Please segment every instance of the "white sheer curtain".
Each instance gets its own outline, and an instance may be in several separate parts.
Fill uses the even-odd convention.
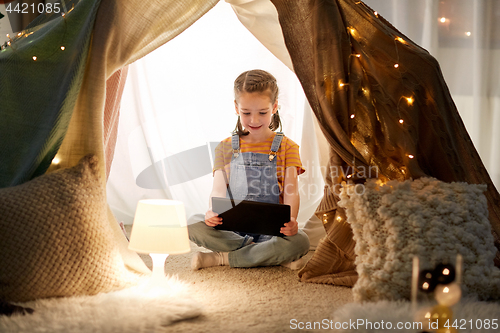
[[[118,139],[107,188],[109,203],[118,220],[131,224],[137,202],[141,198],[166,198],[180,200],[185,203],[188,218],[193,221],[203,216],[208,207],[208,199],[212,184],[210,154],[216,143],[229,136],[236,123],[234,107],[233,84],[235,77],[245,70],[259,68],[267,70],[276,76],[280,89],[279,104],[284,133],[301,146],[301,153],[306,172],[300,179],[301,191],[301,205],[299,220],[302,226],[313,214],[321,198],[324,186],[321,173],[313,117],[309,108],[304,116],[306,102],[302,89],[293,72],[262,45],[237,19],[236,10],[246,25],[255,23],[255,11],[271,7],[274,20],[263,19],[279,29],[274,35],[267,30],[264,37],[271,41],[276,35],[281,38],[281,33],[273,5],[267,1],[252,1],[252,8],[244,3],[233,10],[231,5],[222,1],[192,26],[167,44],[131,65],[122,101]],[[289,57],[282,41],[271,48],[276,55]],[[319,234],[324,233],[323,228],[318,228]],[[168,167],[177,169],[172,172]]]
[[[118,219],[132,224],[136,202],[143,198],[171,198],[185,202],[188,217],[195,220],[206,211],[213,178],[209,169],[203,176],[193,179],[190,169],[196,169],[194,174],[199,175],[206,169],[206,160],[210,158],[210,142],[217,142],[230,135],[236,121],[234,113],[232,85],[235,77],[244,70],[258,68],[268,70],[276,76],[281,90],[280,98],[283,132],[301,145],[301,156],[307,171],[300,179],[301,195],[301,212],[298,219],[307,230],[314,243],[324,234],[321,223],[311,217],[321,198],[323,185],[321,167],[326,164],[327,151],[325,141],[317,127],[297,79],[291,70],[291,63],[282,39],[275,9],[269,0],[226,0],[229,4],[222,1],[212,10],[179,36],[151,54],[131,65],[126,89],[123,98],[118,141],[108,184],[108,201]],[[451,92],[468,130],[495,184],[500,185],[499,150],[500,132],[495,130],[500,124],[500,0],[366,0],[367,4],[438,59]],[[200,152],[200,158],[188,165],[180,159],[180,169],[172,176],[172,158],[193,151]],[[162,185],[160,189],[146,189],[144,183],[151,187]],[[151,174],[143,171],[154,164]]]

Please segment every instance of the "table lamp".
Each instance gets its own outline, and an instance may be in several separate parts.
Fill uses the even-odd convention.
[[[165,276],[164,269],[165,261],[169,254],[177,254],[188,253],[190,249],[184,204],[181,201],[149,199],[139,201],[137,207],[132,228],[129,245],[129,249],[140,253],[146,253],[151,256],[153,264],[152,274],[147,289],[163,286],[165,281]]]

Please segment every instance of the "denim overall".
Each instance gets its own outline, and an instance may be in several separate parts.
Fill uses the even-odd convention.
[[[306,234],[300,229],[296,235],[281,237],[243,233],[215,229],[206,225],[204,221],[188,225],[190,240],[198,245],[217,252],[228,252],[229,266],[234,267],[248,267],[277,265],[296,260],[307,253],[309,249],[309,240]],[[245,153],[240,153],[239,135],[232,135],[232,144],[233,154],[230,166],[230,178],[227,196],[237,200],[247,200],[271,203],[279,203],[280,190],[277,178],[277,160],[276,155],[283,138],[283,133],[277,132],[272,144],[270,154],[255,153],[251,152]]]
[[[269,203],[279,203],[279,199],[280,191],[277,176],[277,160],[276,155],[281,143],[283,136],[283,132],[277,132],[271,146],[270,154],[255,153],[251,152],[241,153],[239,136],[236,134],[232,136],[232,149],[233,153],[230,166],[230,176],[229,187],[227,193],[227,197],[238,200],[246,200]],[[241,236],[248,237],[252,237],[254,242],[262,242],[271,239],[273,236],[265,235],[261,235],[238,232]]]

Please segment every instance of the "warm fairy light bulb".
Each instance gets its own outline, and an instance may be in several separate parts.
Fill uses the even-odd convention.
[[[5,35],[7,36],[5,37],[10,38],[10,35],[8,34]]]
[[[406,99],[409,105],[412,105],[414,100],[413,99],[412,97],[410,97],[406,98]]]
[[[397,68],[399,67],[399,64],[395,63],[397,64],[394,64],[394,67]]]
[[[341,216],[337,216],[336,220],[337,218],[337,222],[338,220],[339,222],[343,219],[342,218]]]
[[[359,58],[361,57],[361,54],[356,54],[355,56]]]
[[[377,18],[378,16],[378,12],[376,11],[375,10],[374,14]]]
[[[415,156],[410,154],[407,156],[411,159],[415,158],[413,157]]]
[[[31,58],[35,61],[38,59],[36,58],[38,57],[34,56]]]
[[[356,115],[352,114],[350,116],[351,119],[355,118],[355,116]]]
[[[64,46],[59,47],[62,48],[60,49],[64,51],[65,49],[65,47]]]
[[[399,37],[396,37],[395,40],[401,42],[401,43],[406,44],[406,42],[403,38]]]
[[[438,285],[434,293],[435,298],[440,305],[447,306],[452,306],[456,304],[460,301],[462,293],[460,285],[454,282],[447,285]]]
[[[399,119],[399,123],[402,124],[404,123],[404,120],[403,119]]]
[[[56,157],[53,158],[52,163],[52,164],[56,165],[60,163],[60,158],[56,156]]]
[[[466,35],[466,36],[470,37],[472,33],[469,31],[465,33]]]
[[[22,33],[20,31],[18,34],[18,37],[22,35]]]
[[[339,83],[339,87],[341,87],[341,88],[345,86],[345,85],[341,80]]]
[[[442,23],[444,23],[448,20],[444,17],[442,17],[438,20]]]
[[[7,45],[9,45],[10,47],[11,43],[10,40],[9,42],[8,40]]]

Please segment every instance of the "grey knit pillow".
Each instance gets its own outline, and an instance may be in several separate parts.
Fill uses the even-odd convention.
[[[371,179],[364,186],[350,187],[343,190],[339,204],[347,210],[347,221],[351,224],[355,241],[356,265],[359,278],[353,289],[355,300],[393,300],[410,298],[412,263],[412,257],[416,254],[424,265],[433,266],[444,260],[454,263],[457,252],[463,256],[463,290],[466,295],[477,296],[481,299],[500,297],[500,271],[492,262],[496,252],[488,218],[487,202],[483,193],[487,186],[462,183],[447,183],[431,178],[422,178],[416,180],[403,182],[393,181],[383,184]]]
[[[42,298],[59,296],[90,295],[124,287],[134,279],[133,275],[126,270],[107,220],[106,199],[98,168],[97,157],[90,155],[85,157],[74,167],[43,175],[24,184],[9,188],[0,189],[0,297],[8,301],[27,301]]]

